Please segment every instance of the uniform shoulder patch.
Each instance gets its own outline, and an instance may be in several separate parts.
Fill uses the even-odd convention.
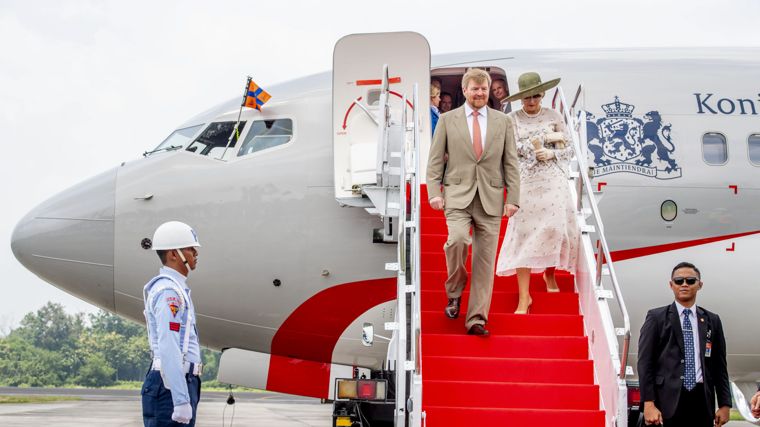
[[[170,297],[166,299],[167,303],[175,318],[177,313],[180,309],[181,303],[179,299],[174,297]]]
[[[180,323],[175,322],[169,322],[170,328],[171,331],[179,332],[180,330]]]

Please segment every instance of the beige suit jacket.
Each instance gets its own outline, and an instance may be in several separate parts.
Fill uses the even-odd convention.
[[[477,190],[487,215],[502,216],[504,204],[519,205],[520,195],[520,178],[512,119],[499,111],[489,108],[487,116],[487,127],[485,149],[480,159],[476,157],[466,117],[464,105],[440,116],[432,142],[426,176],[429,199],[441,196],[445,199],[445,208],[464,209],[471,203]],[[444,179],[444,157],[447,152],[449,156]],[[443,193],[439,184],[443,179]],[[505,186],[507,190],[506,202],[504,196]]]

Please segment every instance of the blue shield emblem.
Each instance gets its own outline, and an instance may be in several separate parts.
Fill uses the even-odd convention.
[[[614,102],[601,107],[607,116],[597,120],[593,114],[587,112],[587,126],[588,148],[595,167],[593,176],[601,176],[613,173],[624,172],[661,179],[673,179],[682,177],[682,171],[672,156],[676,149],[671,134],[671,124],[665,125],[658,111],[651,111],[644,115],[642,119],[633,116],[634,106],[621,102],[616,95]]]

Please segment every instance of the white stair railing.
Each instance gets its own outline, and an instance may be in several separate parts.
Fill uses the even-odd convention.
[[[582,231],[578,271],[575,279],[585,326],[590,346],[590,357],[594,360],[595,380],[600,387],[601,409],[605,410],[608,425],[618,427],[627,427],[627,389],[625,379],[628,372],[627,361],[630,337],[630,320],[610,254],[609,246],[605,237],[602,219],[595,197],[587,164],[586,114],[584,106],[584,87],[582,83],[578,89],[573,104],[569,106],[560,87],[557,88],[559,104],[558,109],[562,114],[571,136],[576,153],[577,172],[572,175],[576,183],[571,188],[577,203],[578,221]],[[610,297],[616,299],[623,321],[623,328],[615,328],[607,301]],[[612,291],[604,289],[602,277],[607,275],[612,286]],[[623,346],[622,353],[618,348],[617,336],[623,336]],[[579,114],[575,114],[575,105],[581,100]],[[592,243],[591,234],[596,234],[597,244]],[[594,224],[587,224],[587,218],[592,218]],[[600,249],[595,253],[595,247]],[[606,262],[607,268],[602,268]]]
[[[395,425],[401,427],[408,425],[420,427],[425,414],[421,412],[422,395],[421,328],[420,282],[421,276],[420,196],[419,161],[420,131],[418,85],[414,83],[413,104],[413,121],[410,127],[407,121],[406,108],[402,113],[402,123],[413,133],[411,141],[404,139],[400,159],[401,178],[398,193],[398,237],[397,264],[391,264],[398,269],[397,280],[397,299],[396,316],[398,321],[391,324],[386,324],[386,329],[394,329],[393,338],[396,364],[395,375],[396,404],[394,417]],[[407,219],[407,183],[409,187],[409,196],[410,202],[409,219]],[[407,327],[411,330],[411,346],[407,348]],[[410,389],[407,394],[407,371],[411,376]],[[411,312],[407,314],[407,295],[409,295]],[[406,105],[407,96],[402,94],[402,105]]]

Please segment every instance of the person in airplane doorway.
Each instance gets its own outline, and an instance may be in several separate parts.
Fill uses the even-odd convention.
[[[718,315],[696,305],[697,293],[702,289],[701,274],[697,267],[687,262],[681,262],[673,269],[669,284],[675,298],[673,304],[649,310],[640,332],[638,348],[638,370],[640,391],[645,425],[663,425],[669,427],[719,427],[728,422],[732,400],[727,369],[725,340],[721,321]],[[719,410],[715,411],[716,393]]]
[[[546,91],[558,85],[560,78],[543,83],[538,73],[522,74],[518,80],[519,92],[503,100],[502,104],[521,99],[523,108],[508,115],[513,123],[520,169],[521,185],[520,209],[509,222],[498,258],[496,274],[502,276],[517,275],[519,298],[516,314],[528,314],[532,301],[529,291],[531,272],[542,273],[548,292],[559,292],[555,277],[555,270],[559,269],[574,273],[576,267],[579,237],[579,230],[576,220],[576,211],[568,182],[570,160],[574,155],[574,149],[562,116],[558,111],[541,107],[541,101]]]
[[[200,377],[202,370],[200,347],[196,327],[196,316],[190,290],[185,283],[188,273],[196,268],[198,253],[196,248],[200,246],[196,234],[189,225],[173,221],[162,224],[156,231],[152,243],[152,249],[156,251],[163,265],[158,275],[145,286],[143,292],[149,343],[153,356],[153,360],[141,391],[144,425],[148,427],[189,425],[194,426],[197,407],[201,391]]]
[[[432,77],[431,80],[431,85],[437,87],[439,91],[440,92],[442,88],[442,81],[440,78],[436,77]]]
[[[440,115],[438,107],[441,99],[440,96],[440,89],[434,85],[431,85],[430,90],[430,98],[431,120],[431,138],[434,134],[435,130]]]
[[[509,96],[507,82],[503,79],[499,78],[494,80],[492,84],[492,92],[494,96],[497,100],[504,100]],[[511,112],[511,103],[501,101],[499,110],[504,113],[507,114]]]
[[[483,70],[469,69],[463,77],[462,88],[466,101],[463,106],[441,115],[431,147],[426,177],[429,184],[443,182],[443,193],[439,185],[428,185],[430,206],[434,209],[444,211],[448,228],[448,239],[444,246],[448,275],[445,285],[449,300],[444,312],[446,316],[453,319],[459,316],[461,297],[467,284],[468,276],[466,268],[468,249],[472,243],[472,272],[469,301],[465,326],[469,334],[487,338],[490,334],[485,328],[490,308],[494,277],[493,273],[501,216],[511,216],[517,211],[520,198],[518,165],[511,120],[505,115],[486,106],[489,97],[490,75]],[[444,163],[447,152],[449,157],[444,178]],[[504,196],[505,186],[507,190],[506,202]]]
[[[445,92],[441,92],[441,100],[439,105],[439,109],[441,114],[445,113],[451,110],[453,104],[452,97],[449,93]]]

